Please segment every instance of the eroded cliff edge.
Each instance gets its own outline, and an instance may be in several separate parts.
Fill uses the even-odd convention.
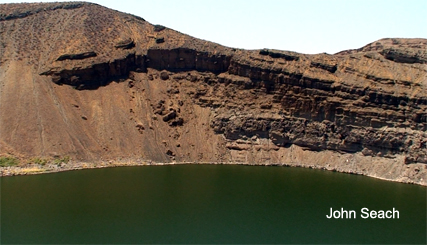
[[[158,162],[212,162],[291,165],[306,166],[361,174],[398,181],[427,185],[427,94],[427,39],[382,39],[356,50],[344,51],[334,55],[323,54],[309,55],[277,50],[247,50],[233,49],[188,36],[159,25],[152,25],[141,18],[125,14],[90,3],[51,3],[45,4],[4,4],[0,16],[1,67],[0,114],[1,153],[26,158],[37,156],[69,156],[77,160],[89,160],[127,158],[143,159]]]

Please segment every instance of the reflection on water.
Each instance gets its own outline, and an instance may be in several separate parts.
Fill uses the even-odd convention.
[[[366,177],[309,169],[276,167],[221,165],[176,165],[172,166],[151,166],[85,170],[42,175],[9,177],[1,178],[1,243],[426,243],[426,187],[389,182]],[[361,219],[360,210],[365,207],[374,210],[398,209],[400,214],[400,219]],[[357,211],[357,219],[326,219],[331,208]]]

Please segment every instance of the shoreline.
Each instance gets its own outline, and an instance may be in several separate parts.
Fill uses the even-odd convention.
[[[293,163],[262,163],[228,162],[176,162],[160,163],[151,161],[135,160],[126,159],[128,160],[93,162],[73,162],[58,164],[48,164],[44,165],[34,164],[28,164],[24,166],[16,166],[0,167],[0,177],[5,177],[25,175],[47,174],[78,170],[123,167],[150,166],[179,165],[233,165],[256,166],[267,166],[290,167],[295,167],[322,170],[370,177],[382,180],[408,184],[413,184],[427,187],[427,182],[416,182],[410,179],[394,179],[382,177],[367,173],[362,173],[356,170],[341,169],[334,167],[317,166],[313,164]]]

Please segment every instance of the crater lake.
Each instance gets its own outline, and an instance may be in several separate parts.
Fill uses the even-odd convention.
[[[312,243],[426,243],[426,187],[385,181],[363,176],[300,168],[232,165],[167,165],[161,166],[126,167],[83,170],[40,175],[1,177],[1,243],[62,244],[96,243],[123,244],[160,243]],[[362,218],[360,211],[364,208],[371,210],[398,210],[400,216],[386,219],[374,218]],[[355,210],[354,219],[327,218],[332,210]]]

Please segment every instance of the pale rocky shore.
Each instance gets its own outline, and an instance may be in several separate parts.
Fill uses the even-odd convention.
[[[240,165],[263,166],[301,167],[305,168],[325,170],[350,174],[362,175],[379,179],[390,181],[427,186],[427,165],[419,163],[411,164],[402,164],[403,160],[398,158],[384,160],[384,158],[378,157],[367,157],[360,154],[338,154],[334,152],[327,152],[318,153],[307,151],[302,151],[305,161],[294,161],[285,163],[260,163],[238,162],[166,162],[162,163],[141,159],[124,159],[96,161],[80,161],[72,160],[67,163],[56,164],[50,163],[44,165],[36,164],[29,164],[18,166],[0,167],[0,177],[8,176],[25,175],[52,173],[75,170],[104,168],[111,167],[151,166],[190,164],[229,164]],[[298,160],[294,154],[293,159]]]

